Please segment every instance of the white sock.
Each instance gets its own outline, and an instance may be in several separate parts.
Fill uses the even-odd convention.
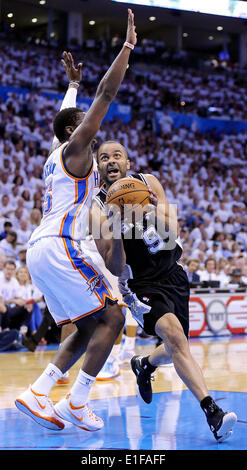
[[[74,406],[79,406],[84,404],[87,403],[89,394],[92,386],[95,381],[96,377],[93,377],[89,375],[80,369],[76,380],[72,387],[70,392],[71,394],[71,402],[72,402]]]
[[[123,346],[125,350],[133,350],[135,348],[135,344],[136,338],[135,336],[133,337],[126,336],[125,339],[124,346]]]
[[[58,379],[62,377],[63,373],[53,364],[49,363],[46,368],[41,375],[33,384],[31,387],[35,393],[43,394],[48,396],[52,387],[54,386]]]

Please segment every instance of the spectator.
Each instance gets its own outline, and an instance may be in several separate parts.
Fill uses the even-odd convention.
[[[218,261],[216,270],[218,277],[219,282],[220,280],[220,287],[227,287],[230,281],[229,275],[227,273],[228,268],[229,270],[229,266],[227,258],[222,258]]]
[[[192,283],[199,283],[200,281],[200,277],[197,273],[197,271],[199,267],[199,263],[197,259],[190,259],[187,264],[186,269],[187,274],[189,282]]]
[[[30,222],[32,230],[33,230],[38,226],[39,226],[41,219],[41,211],[39,209],[35,208],[31,210],[30,217]]]
[[[31,281],[30,275],[27,266],[22,266],[17,269],[15,274],[18,284],[17,292],[17,296],[25,300],[26,301],[25,306],[26,310],[31,313],[31,318],[28,326],[31,334],[35,334],[40,325],[42,321],[42,314],[38,303],[43,300],[43,296],[39,289],[34,286]]]
[[[9,221],[5,221],[3,227],[3,232],[0,233],[0,241],[6,238],[8,232],[12,230],[12,223]]]
[[[15,231],[9,231],[4,239],[0,241],[0,253],[6,256],[6,258],[10,258],[16,260],[17,258],[17,247],[16,249],[17,241],[17,235]]]
[[[205,282],[215,281],[219,280],[218,276],[216,273],[216,260],[213,258],[207,258],[205,262],[205,270],[202,271],[198,271],[198,273],[200,277],[200,282],[207,281]]]
[[[23,266],[26,266],[26,259],[27,247],[24,245],[23,245],[19,247],[18,252],[18,259],[16,261],[16,267],[17,269]]]
[[[211,256],[217,260],[215,261],[219,261],[222,256],[222,252],[221,248],[220,243],[219,241],[213,241],[212,246],[209,250],[206,251],[206,254],[208,257]]]
[[[231,274],[230,277],[230,284],[235,284],[239,286],[242,285],[242,271],[239,269],[234,269]]]
[[[29,324],[31,317],[31,313],[25,308],[26,300],[19,296],[18,291],[19,285],[17,281],[14,276],[16,268],[15,262],[11,260],[7,260],[4,265],[3,272],[3,276],[0,283],[0,298],[2,299],[2,303],[4,311],[0,313],[4,316],[5,324],[5,328],[14,328],[19,330],[23,333],[27,331],[27,325]],[[25,327],[21,329],[22,325]]]
[[[5,217],[5,218],[10,216],[13,211],[14,211],[14,207],[13,206],[10,202],[10,198],[9,198],[8,194],[4,194],[1,199],[1,205],[0,212],[0,216]]]

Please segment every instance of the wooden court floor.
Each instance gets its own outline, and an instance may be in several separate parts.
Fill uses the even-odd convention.
[[[153,385],[153,402],[149,405],[145,404],[137,394],[135,377],[128,363],[121,366],[121,373],[116,379],[106,382],[94,382],[90,397],[92,409],[104,419],[105,425],[102,430],[94,433],[86,433],[69,424],[61,432],[50,431],[40,426],[17,410],[14,404],[14,399],[34,381],[53,358],[57,345],[41,346],[33,353],[24,349],[18,352],[0,353],[0,450],[30,450],[121,449],[152,450],[156,449],[179,450],[247,450],[247,336],[241,335],[233,337],[194,338],[189,341],[192,353],[202,369],[211,394],[222,409],[236,412],[238,419],[233,436],[224,443],[218,445],[211,433],[198,403],[177,375],[173,365],[159,368],[155,373]],[[136,353],[146,355],[156,347],[153,341],[141,339],[136,341]],[[55,403],[70,390],[70,385],[55,385],[51,392],[51,397]],[[70,371],[70,380],[72,384],[76,377],[80,366],[81,360]]]

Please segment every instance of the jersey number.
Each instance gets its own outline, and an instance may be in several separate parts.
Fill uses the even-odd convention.
[[[52,178],[46,183],[45,190],[45,194],[43,204],[43,214],[46,215],[51,211],[52,207],[52,182],[53,182]]]
[[[154,226],[150,225],[147,229],[147,230],[143,232],[143,238],[144,242],[147,246],[149,253],[154,254],[161,250],[164,246],[164,242],[163,240],[157,232]]]

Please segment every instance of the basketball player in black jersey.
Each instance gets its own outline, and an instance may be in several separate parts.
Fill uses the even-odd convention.
[[[184,383],[196,397],[206,415],[207,421],[217,441],[222,442],[231,435],[233,426],[237,419],[235,413],[222,411],[209,394],[201,369],[191,354],[188,341],[189,329],[189,284],[187,276],[181,265],[177,263],[182,253],[182,248],[176,238],[177,225],[176,214],[168,204],[163,188],[157,178],[150,174],[135,174],[134,177],[140,179],[149,186],[151,200],[153,204],[153,212],[144,213],[143,225],[139,234],[137,224],[122,222],[122,239],[126,257],[126,265],[123,273],[119,280],[120,291],[123,295],[123,299],[129,306],[134,317],[148,334],[157,335],[164,342],[147,357],[134,356],[131,360],[132,369],[136,376],[140,394],[146,403],[150,403],[152,399],[151,375],[159,365],[173,362],[176,371]],[[98,168],[103,185],[94,200],[92,208],[92,224],[98,224],[102,225],[106,216],[106,207],[105,203],[107,191],[111,184],[117,180],[126,176],[130,164],[126,150],[120,143],[113,141],[108,141],[99,146],[97,153]],[[140,314],[140,307],[143,303],[148,309],[148,313]],[[155,223],[149,223],[150,213]],[[104,240],[100,241],[103,250]]]

